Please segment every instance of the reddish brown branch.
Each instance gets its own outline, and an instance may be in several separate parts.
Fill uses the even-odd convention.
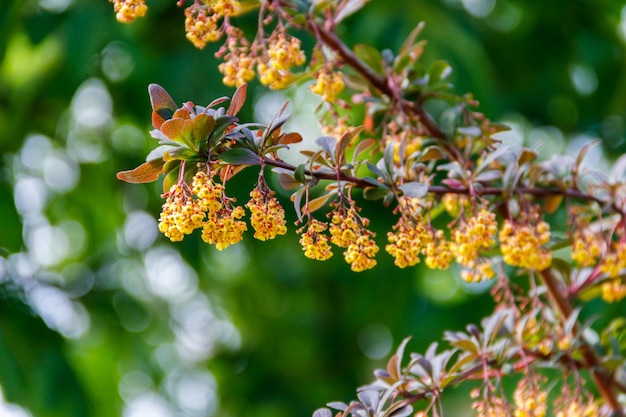
[[[614,378],[606,372],[599,362],[592,349],[589,345],[584,344],[581,348],[586,369],[590,371],[595,384],[598,390],[612,411],[612,416],[617,417],[623,417],[624,413],[616,395]],[[543,282],[553,303],[560,313],[560,319],[564,324],[572,313],[572,306],[564,295],[565,291],[561,288],[559,288],[556,280],[548,268],[540,273]],[[575,336],[579,334],[580,328],[577,322],[572,331]]]

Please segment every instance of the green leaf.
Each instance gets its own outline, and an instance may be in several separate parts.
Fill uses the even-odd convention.
[[[305,169],[305,165],[303,164],[299,164],[296,168],[294,172],[294,178],[299,182],[303,184],[307,183],[306,182]]]
[[[407,182],[398,187],[402,191],[405,196],[412,198],[422,198],[426,196],[428,192],[429,185],[424,183],[411,182]]]
[[[354,51],[357,56],[375,72],[379,74],[383,74],[383,59],[381,54],[378,49],[368,45],[362,44],[358,44],[354,46]]]
[[[380,186],[365,187],[363,191],[363,197],[368,200],[378,200],[384,198],[388,195],[393,195],[390,189],[386,186],[381,184]]]
[[[192,135],[193,123],[190,119],[175,118],[165,121],[162,125],[160,130],[166,137],[175,142],[183,144],[188,147],[197,150],[197,146],[192,140]]]
[[[163,167],[166,162],[162,159],[155,159],[144,163],[132,170],[117,172],[117,179],[130,183],[146,183],[155,181],[159,175],[163,173]]]
[[[192,130],[193,134],[193,140],[195,145],[197,149],[201,143],[207,140],[211,133],[215,127],[215,120],[212,116],[202,113],[197,115],[193,120],[193,126]]]
[[[451,66],[445,61],[440,60],[432,63],[429,69],[429,87],[435,87],[439,85],[451,74],[452,70]]]
[[[245,148],[235,148],[227,150],[219,155],[219,159],[224,162],[235,165],[259,165],[261,162],[261,158],[256,154],[250,150]]]

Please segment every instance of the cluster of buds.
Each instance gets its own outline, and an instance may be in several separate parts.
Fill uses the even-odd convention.
[[[552,260],[552,252],[544,246],[550,242],[550,228],[549,224],[540,219],[537,214],[529,215],[525,224],[506,219],[499,233],[499,238],[504,262],[510,265],[528,269],[534,269],[540,271],[550,267]]]

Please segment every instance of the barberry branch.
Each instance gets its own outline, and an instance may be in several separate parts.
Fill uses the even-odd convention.
[[[581,348],[585,364],[585,368],[588,369],[599,392],[605,400],[612,412],[612,417],[624,417],[624,412],[616,396],[615,388],[614,377],[608,374],[606,370],[600,363],[590,346],[585,342]],[[573,311],[571,304],[564,295],[565,291],[559,286],[557,281],[549,269],[539,272],[542,280],[554,305],[560,313],[560,319],[563,324],[569,319]],[[577,321],[572,330],[575,336],[580,333],[580,327]]]

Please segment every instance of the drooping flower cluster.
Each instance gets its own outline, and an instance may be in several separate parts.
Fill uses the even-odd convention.
[[[611,249],[604,257],[600,265],[600,271],[611,278],[615,278],[619,277],[621,271],[626,268],[626,240],[620,239],[620,242],[615,242],[611,245]]]
[[[304,252],[304,254],[307,258],[321,261],[329,259],[333,254],[330,246],[328,242],[329,238],[323,233],[328,229],[328,225],[324,222],[312,218],[305,226],[297,230],[297,233],[301,234],[300,243]]]
[[[191,188],[184,182],[174,185],[170,191],[165,194],[166,201],[163,205],[159,221],[159,230],[172,241],[181,241],[185,235],[191,234],[195,229],[202,228],[202,239],[209,244],[214,244],[219,251],[242,240],[242,233],[247,229],[246,223],[240,220],[245,213],[243,207],[232,207],[224,195],[224,185],[212,181],[204,171],[198,171],[193,177]]]
[[[341,71],[332,71],[326,67],[324,67],[315,74],[315,83],[310,88],[311,91],[316,94],[322,96],[324,101],[331,103],[335,101],[337,95],[344,89],[345,85]]]
[[[545,417],[547,409],[547,392],[539,388],[539,378],[525,377],[518,383],[513,395],[514,405],[515,406],[513,414],[514,417]]]
[[[388,243],[385,248],[388,253],[394,258],[394,264],[401,268],[405,268],[415,265],[420,262],[420,255],[423,249],[428,243],[432,241],[432,235],[429,229],[425,224],[420,215],[416,213],[411,217],[402,214],[397,224],[393,226],[393,231],[387,233]]]
[[[144,0],[109,0],[114,6],[114,11],[116,14],[116,18],[119,22],[124,23],[129,23],[135,20],[136,18],[145,16],[147,12],[147,7]]]
[[[195,2],[185,10],[185,30],[187,39],[193,43],[198,49],[203,49],[207,43],[214,42],[220,39],[224,32],[224,28],[220,26],[220,21],[223,17],[237,15],[240,11],[241,7],[239,1],[235,0],[210,0],[205,2]]]
[[[218,65],[218,69],[223,76],[222,81],[224,85],[232,87],[238,87],[252,80],[255,75],[254,69],[255,61],[248,43],[240,29],[231,26],[227,30],[228,37],[225,45],[221,50],[216,53],[216,57],[223,57],[224,61]]]
[[[497,225],[494,212],[493,213],[482,207],[476,215],[470,218],[459,227],[452,232],[452,236],[451,249],[457,262],[464,267],[461,273],[461,277],[468,282],[479,282],[486,279],[492,279],[495,275],[491,261],[480,256],[481,251],[493,247],[497,230]]]
[[[425,264],[432,269],[439,269],[443,270],[447,269],[454,258],[454,254],[452,251],[452,246],[451,242],[447,241],[442,230],[436,230],[433,238],[429,241],[426,244],[422,251],[425,256]]]
[[[358,272],[373,268],[376,264],[375,255],[380,251],[373,238],[375,234],[366,228],[370,224],[368,219],[360,216],[354,206],[346,210],[339,209],[332,212],[331,219],[331,224],[329,230],[331,237],[330,239],[332,243],[342,248],[346,248],[344,255],[346,262],[351,265],[352,270]]]
[[[304,53],[300,48],[301,41],[294,37],[288,38],[285,33],[279,33],[278,35],[272,36],[268,39],[267,52],[267,59],[259,59],[257,63],[257,71],[259,75],[259,81],[264,85],[272,89],[281,89],[287,86],[291,82],[292,78],[291,67],[303,65],[306,59]]]
[[[510,265],[530,269],[534,269],[540,271],[549,267],[552,260],[552,252],[543,246],[550,242],[550,225],[535,215],[530,215],[527,223],[519,223],[507,219],[504,223],[499,233],[499,238],[504,262]]]
[[[572,247],[572,259],[579,267],[590,267],[595,265],[602,254],[603,250],[603,242],[599,234],[593,232],[587,228],[579,229],[574,233]]]
[[[255,232],[254,237],[262,241],[273,239],[277,236],[286,234],[287,229],[286,227],[285,214],[284,210],[274,195],[274,191],[270,191],[266,194],[262,193],[257,187],[250,194],[251,199],[245,206],[250,210],[251,214],[250,222]]]

